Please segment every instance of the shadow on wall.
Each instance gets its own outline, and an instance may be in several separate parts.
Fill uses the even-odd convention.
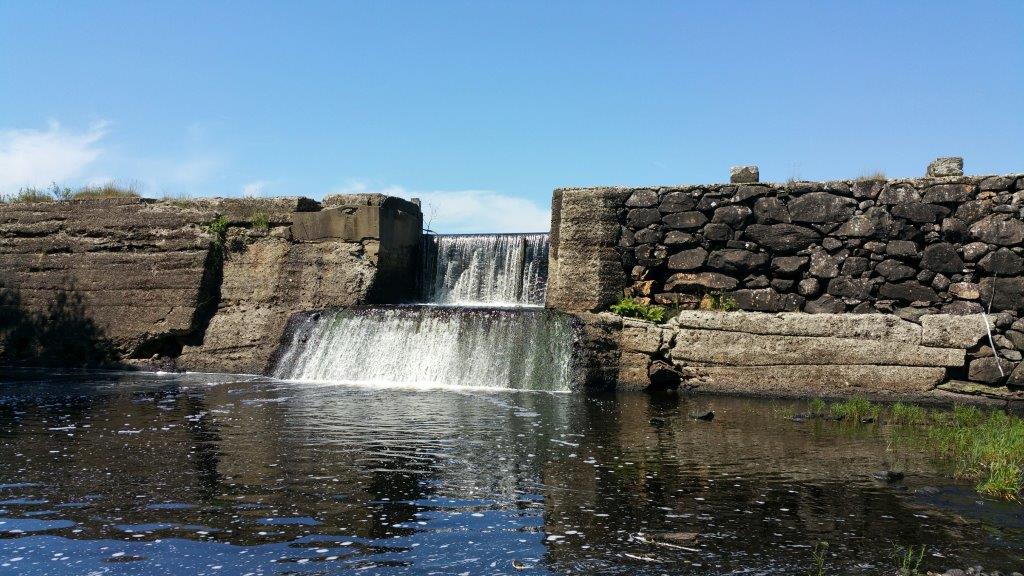
[[[73,290],[58,292],[43,312],[31,312],[23,306],[20,291],[10,288],[0,288],[0,365],[22,365],[56,367],[108,366],[117,362],[113,344],[87,315],[80,295]]]

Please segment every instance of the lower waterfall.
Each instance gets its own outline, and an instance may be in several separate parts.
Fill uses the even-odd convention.
[[[565,315],[540,308],[496,309],[425,306],[395,306],[345,309],[315,313],[299,320],[294,327],[291,341],[278,360],[275,377],[305,381],[407,385],[424,387],[451,386],[560,391],[573,387],[575,338],[572,318]]]

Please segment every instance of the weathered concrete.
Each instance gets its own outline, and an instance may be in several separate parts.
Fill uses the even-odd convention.
[[[921,318],[922,333],[921,338],[921,343],[926,346],[953,348],[969,348],[978,344],[988,333],[987,325],[994,328],[997,320],[995,316],[988,316],[988,324],[986,325],[986,317],[981,314],[974,314],[966,316],[942,315],[926,315]]]
[[[322,207],[308,198],[155,200],[133,198],[54,202],[0,204],[0,363],[72,365],[109,362],[172,364],[194,370],[263,372],[289,317],[293,312],[368,302],[401,302],[415,297],[421,217],[415,203],[374,195],[335,198],[332,214],[352,209],[341,228],[331,224],[310,233],[308,225],[296,236],[296,221],[310,222]]]
[[[921,343],[921,326],[892,315],[871,314],[867,315],[786,313],[736,312],[682,311],[667,322],[667,326],[695,329],[701,329],[769,335],[810,336],[880,340],[894,340],[912,344]]]
[[[694,385],[697,391],[772,396],[793,396],[800,397],[815,396],[836,397],[866,395],[877,397],[914,397],[929,392],[945,378],[945,371],[941,368],[927,367],[862,365],[777,365],[773,366],[713,366],[693,369],[700,377]]]

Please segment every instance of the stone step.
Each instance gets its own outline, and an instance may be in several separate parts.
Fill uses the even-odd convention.
[[[857,338],[873,340],[891,340],[916,344],[921,342],[921,326],[904,320],[895,315],[877,314],[826,314],[699,311],[683,311],[669,321],[667,325],[687,328],[769,335],[800,336],[825,336],[841,338]]]
[[[677,331],[670,355],[675,362],[684,364],[697,363],[737,366],[810,365],[852,365],[960,367],[964,365],[965,349],[925,347],[915,344],[896,341],[880,341],[851,338],[764,335],[725,331],[685,329]]]
[[[690,367],[689,371],[696,373],[695,383],[698,391],[791,396],[821,395],[826,396],[847,396],[862,393],[875,395],[921,393],[930,391],[945,378],[945,369],[933,367],[883,366],[869,365],[777,365],[773,366],[724,366]]]

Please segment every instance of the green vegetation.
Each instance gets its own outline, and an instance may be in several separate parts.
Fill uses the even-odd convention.
[[[15,194],[0,196],[0,202],[9,204],[16,203],[27,203],[50,202],[54,201],[54,197],[48,193],[34,188],[22,188]]]
[[[877,170],[872,172],[866,172],[860,175],[857,179],[859,181],[868,181],[885,180],[888,178],[883,170]]]
[[[1024,483],[1021,476],[1024,471],[1024,420],[999,410],[993,410],[986,416],[979,408],[956,406],[951,418],[936,415],[935,424],[928,428],[928,436],[939,452],[954,460],[956,476],[978,480],[976,488],[979,493],[1008,500],[1019,500]]]
[[[877,405],[862,397],[855,397],[844,401],[837,403],[831,405],[830,409],[833,415],[838,418],[860,421],[869,418],[877,420],[881,411],[881,406]]]
[[[206,231],[215,237],[212,241],[216,246],[223,246],[226,238],[226,234],[228,226],[228,221],[226,217],[222,215],[219,215],[205,226]]]
[[[825,576],[826,572],[824,567],[828,548],[829,547],[828,542],[822,541],[817,543],[812,551],[812,556],[814,563],[814,567],[810,573],[813,576]]]
[[[665,308],[660,306],[644,303],[635,299],[624,297],[609,308],[614,313],[624,317],[637,318],[652,322],[659,323],[664,320]]]
[[[809,406],[809,414],[816,417],[820,417],[824,415],[827,409],[826,403],[820,398],[815,398],[810,401]]]
[[[895,553],[898,572],[899,576],[918,576],[922,574],[920,571],[920,565],[923,559],[925,548],[923,544],[915,555],[915,547],[911,546],[905,550],[896,549]]]
[[[74,200],[89,199],[112,198],[138,198],[140,195],[138,190],[138,186],[132,183],[124,184],[111,182],[97,186],[84,186],[72,192],[68,189],[63,189],[71,193],[67,195],[67,199]]]
[[[891,406],[889,416],[887,420],[890,424],[910,425],[921,424],[927,421],[928,415],[927,411],[922,407],[910,403],[897,402]]]
[[[738,303],[731,297],[716,291],[716,293],[708,293],[703,296],[698,307],[702,310],[725,311],[733,311],[738,309]]]
[[[112,182],[97,186],[85,186],[75,189],[60,186],[54,182],[47,189],[40,189],[32,187],[21,188],[18,193],[6,196],[0,196],[0,203],[24,203],[51,202],[55,201],[62,202],[73,200],[104,198],[134,198],[139,197],[138,186],[132,183],[126,184],[120,184]]]
[[[261,212],[254,213],[251,218],[251,224],[252,228],[260,230],[269,230],[269,215]]]

